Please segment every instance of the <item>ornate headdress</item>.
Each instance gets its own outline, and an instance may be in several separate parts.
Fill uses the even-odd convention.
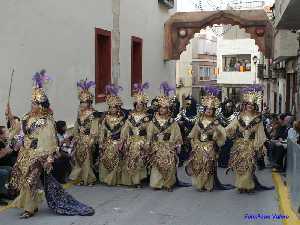
[[[144,90],[145,90],[149,88],[149,83],[147,82],[143,84],[136,83],[135,85],[134,83],[134,87],[133,102],[136,103],[143,103],[147,104],[149,100],[148,96],[146,94],[145,96]]]
[[[94,95],[90,92],[90,88],[96,85],[94,81],[88,81],[87,78],[85,80],[81,80],[77,82],[78,94],[78,95],[80,102],[84,103],[85,102],[93,102]]]
[[[46,94],[44,89],[46,84],[52,79],[47,75],[45,70],[41,70],[40,72],[36,72],[32,78],[33,82],[32,95],[31,99],[33,103],[34,102],[38,104],[41,104],[49,100]]]
[[[118,95],[119,91],[123,90],[124,89],[120,86],[113,84],[111,85],[106,85],[106,88],[105,86],[107,96],[106,97],[106,102],[109,107],[120,106],[122,106],[123,103],[121,99]]]
[[[220,103],[219,99],[218,98],[219,92],[220,94],[220,89],[218,87],[208,86],[204,88],[204,90],[206,93],[207,94],[203,97],[201,102],[203,107],[209,108],[213,108],[215,109],[219,107]]]
[[[171,87],[167,82],[162,82],[160,86],[160,90],[164,93],[162,94],[164,95],[157,97],[158,103],[158,105],[164,107],[168,107],[172,106],[173,102],[174,102],[174,98],[170,96],[171,91],[172,92],[175,93],[175,88]]]
[[[261,85],[254,85],[241,89],[242,97],[243,102],[245,102],[259,105],[261,102],[263,96],[262,91],[263,93],[263,86]]]

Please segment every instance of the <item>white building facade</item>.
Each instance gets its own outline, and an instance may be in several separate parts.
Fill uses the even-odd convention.
[[[249,34],[245,33],[245,31],[240,29],[235,25],[231,30],[226,33],[223,38],[218,40],[218,47],[217,60],[218,70],[217,83],[222,89],[222,98],[229,97],[233,97],[236,101],[240,101],[239,96],[240,88],[247,86],[252,84],[259,83],[257,76],[257,64],[260,58],[260,54],[257,46],[254,39],[250,39]],[[256,63],[254,62],[255,56],[257,59]]]
[[[15,73],[11,98],[11,107],[16,114],[20,116],[30,110],[30,100],[32,84],[31,78],[34,72],[45,69],[53,79],[48,92],[52,108],[55,113],[55,119],[66,120],[69,125],[73,124],[77,113],[78,105],[76,81],[86,77],[91,80],[95,80],[102,87],[97,87],[96,95],[103,94],[103,87],[105,83],[116,82],[125,89],[121,94],[124,101],[124,108],[131,108],[131,88],[132,78],[146,82],[150,82],[151,87],[148,93],[152,98],[159,93],[159,84],[163,81],[167,81],[175,85],[175,62],[164,62],[163,57],[164,22],[168,19],[172,11],[165,5],[157,1],[139,0],[91,0],[87,2],[78,0],[66,0],[62,1],[52,0],[12,1],[6,0],[1,2],[0,17],[0,72],[1,76],[0,89],[0,120],[4,122],[4,109],[7,101],[10,73],[15,68]],[[96,109],[103,111],[106,107],[100,96],[97,100]],[[105,77],[103,77],[103,58],[106,58]],[[136,60],[138,65],[133,65]]]

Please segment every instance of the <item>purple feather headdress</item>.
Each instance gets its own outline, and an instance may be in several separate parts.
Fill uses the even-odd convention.
[[[203,88],[205,89],[204,90],[207,94],[215,96],[218,96],[221,91],[218,87],[212,86],[207,86]]]
[[[37,72],[34,74],[32,79],[34,83],[34,86],[38,88],[43,88],[46,83],[51,80],[50,75],[49,77],[45,70],[44,69],[39,72]]]
[[[81,80],[77,82],[77,87],[81,89],[82,90],[89,90],[90,88],[95,86],[95,82],[93,81],[88,81],[87,78],[85,80]]]
[[[149,89],[150,86],[148,82],[147,82],[143,84],[141,83],[135,83],[133,86],[134,91],[138,93],[143,93],[144,90]]]
[[[263,85],[255,84],[257,85],[252,85],[248,87],[241,89],[241,93],[257,92],[262,92],[263,90]]]
[[[170,96],[170,94],[172,91],[174,95],[175,93],[175,88],[171,86],[165,81],[166,82],[162,82],[160,86],[160,90],[163,91],[164,95],[166,96]]]
[[[106,94],[108,95],[117,96],[119,92],[123,90],[124,89],[120,86],[115,84],[110,84],[112,85],[107,85],[105,86]]]

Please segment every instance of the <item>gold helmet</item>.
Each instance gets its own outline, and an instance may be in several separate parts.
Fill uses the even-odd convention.
[[[248,103],[255,104],[259,105],[261,103],[263,96],[263,86],[259,85],[254,85],[241,89],[242,97],[243,102]]]
[[[175,93],[175,88],[171,87],[167,82],[162,82],[160,86],[160,89],[162,93],[163,91],[163,95],[157,97],[157,101],[159,106],[162,107],[170,107],[172,106],[174,102],[174,98],[171,96],[170,95],[171,92]]]
[[[46,94],[44,89],[46,84],[52,79],[47,75],[45,70],[41,70],[40,72],[36,72],[33,77],[33,85],[32,92],[31,101],[39,105],[43,103],[48,101],[48,98]]]
[[[123,104],[122,100],[118,94],[120,90],[122,90],[124,89],[120,86],[113,84],[111,85],[106,85],[106,103],[109,107],[122,106]]]
[[[136,83],[135,85],[134,83],[134,87],[133,102],[136,103],[142,103],[147,104],[149,100],[148,96],[146,94],[145,96],[144,90],[149,88],[149,83],[147,82],[143,84]]]
[[[94,96],[90,91],[90,88],[96,85],[94,81],[88,81],[86,78],[85,80],[81,80],[77,82],[78,93],[78,97],[81,103],[89,102],[93,102]]]
[[[218,108],[220,104],[220,100],[219,100],[218,96],[221,90],[216,87],[210,86],[204,88],[206,95],[202,98],[201,102],[202,106],[206,107],[207,108],[216,109]]]

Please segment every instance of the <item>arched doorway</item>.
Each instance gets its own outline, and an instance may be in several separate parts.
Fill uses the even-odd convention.
[[[165,40],[164,60],[175,60],[179,59],[181,53],[185,50],[188,43],[193,38],[195,33],[197,33],[202,29],[215,24],[232,25],[237,25],[241,28],[244,28],[246,32],[250,34],[251,38],[255,40],[256,45],[258,46],[260,51],[264,54],[266,58],[272,58],[273,52],[272,53],[273,39],[273,28],[271,23],[268,18],[267,13],[263,10],[226,10],[222,11],[212,11],[190,12],[178,12],[171,16],[165,24]]]

